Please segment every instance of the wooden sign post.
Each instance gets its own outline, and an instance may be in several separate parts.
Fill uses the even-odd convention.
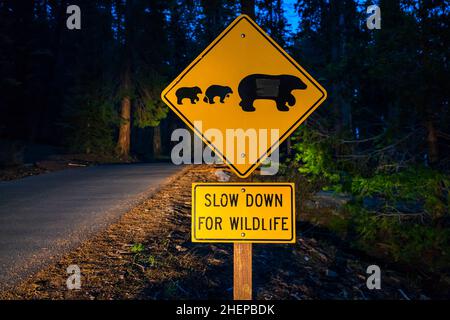
[[[252,300],[252,243],[234,243],[234,254],[233,258],[234,262],[233,287],[233,294],[234,300]]]

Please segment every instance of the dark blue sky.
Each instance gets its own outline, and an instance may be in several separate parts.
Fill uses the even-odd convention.
[[[291,25],[290,27],[290,31],[295,30],[297,29],[299,20],[298,14],[296,12],[294,6],[297,0],[284,0],[283,5],[284,3],[284,6],[285,14],[289,24]]]

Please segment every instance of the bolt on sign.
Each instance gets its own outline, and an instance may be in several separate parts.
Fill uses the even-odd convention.
[[[216,242],[279,243],[295,243],[295,216],[294,183],[193,183],[192,188],[192,242]]]
[[[163,101],[219,156],[241,178],[247,177],[326,99],[327,94],[324,88],[316,81],[254,22],[247,15],[242,15],[235,19],[161,94]]]

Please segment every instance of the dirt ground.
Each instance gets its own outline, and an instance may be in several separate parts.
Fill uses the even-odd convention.
[[[36,175],[48,172],[50,171],[39,167],[35,165],[31,165],[33,166],[20,166],[16,167],[0,168],[0,181],[7,181],[24,178],[25,177]]]
[[[9,181],[46,173],[63,170],[80,168],[99,164],[112,163],[125,163],[136,162],[136,159],[129,158],[131,159],[122,160],[117,158],[105,156],[104,157],[100,156],[81,154],[69,154],[65,155],[55,155],[48,158],[33,163],[21,165],[5,167],[0,167],[0,181]]]
[[[51,264],[10,291],[0,293],[0,298],[7,299],[232,299],[232,244],[194,244],[190,240],[191,182],[217,182],[217,171],[222,169],[202,165],[191,167],[166,185],[158,192],[124,215],[121,220],[74,250],[61,257],[56,257]],[[393,270],[378,262],[356,255],[325,237],[320,236],[320,231],[310,232],[308,223],[299,223],[296,245],[272,245],[255,244],[253,249],[254,295],[256,299],[417,299],[441,298],[427,293],[425,289],[417,287],[409,275]],[[369,290],[366,286],[366,267],[377,263],[382,269],[381,290]],[[66,268],[74,263],[81,268],[81,290],[67,290],[66,283],[67,277]]]

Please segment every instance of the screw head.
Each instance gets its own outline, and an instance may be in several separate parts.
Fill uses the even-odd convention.
[[[241,237],[245,237],[245,233],[241,233]]]
[[[241,192],[245,192],[247,190],[245,188],[241,188]]]
[[[245,36],[245,33],[242,33],[241,36],[241,38],[245,38],[246,34]]]
[[[241,158],[245,158],[246,154],[244,153],[242,153],[241,156]]]

